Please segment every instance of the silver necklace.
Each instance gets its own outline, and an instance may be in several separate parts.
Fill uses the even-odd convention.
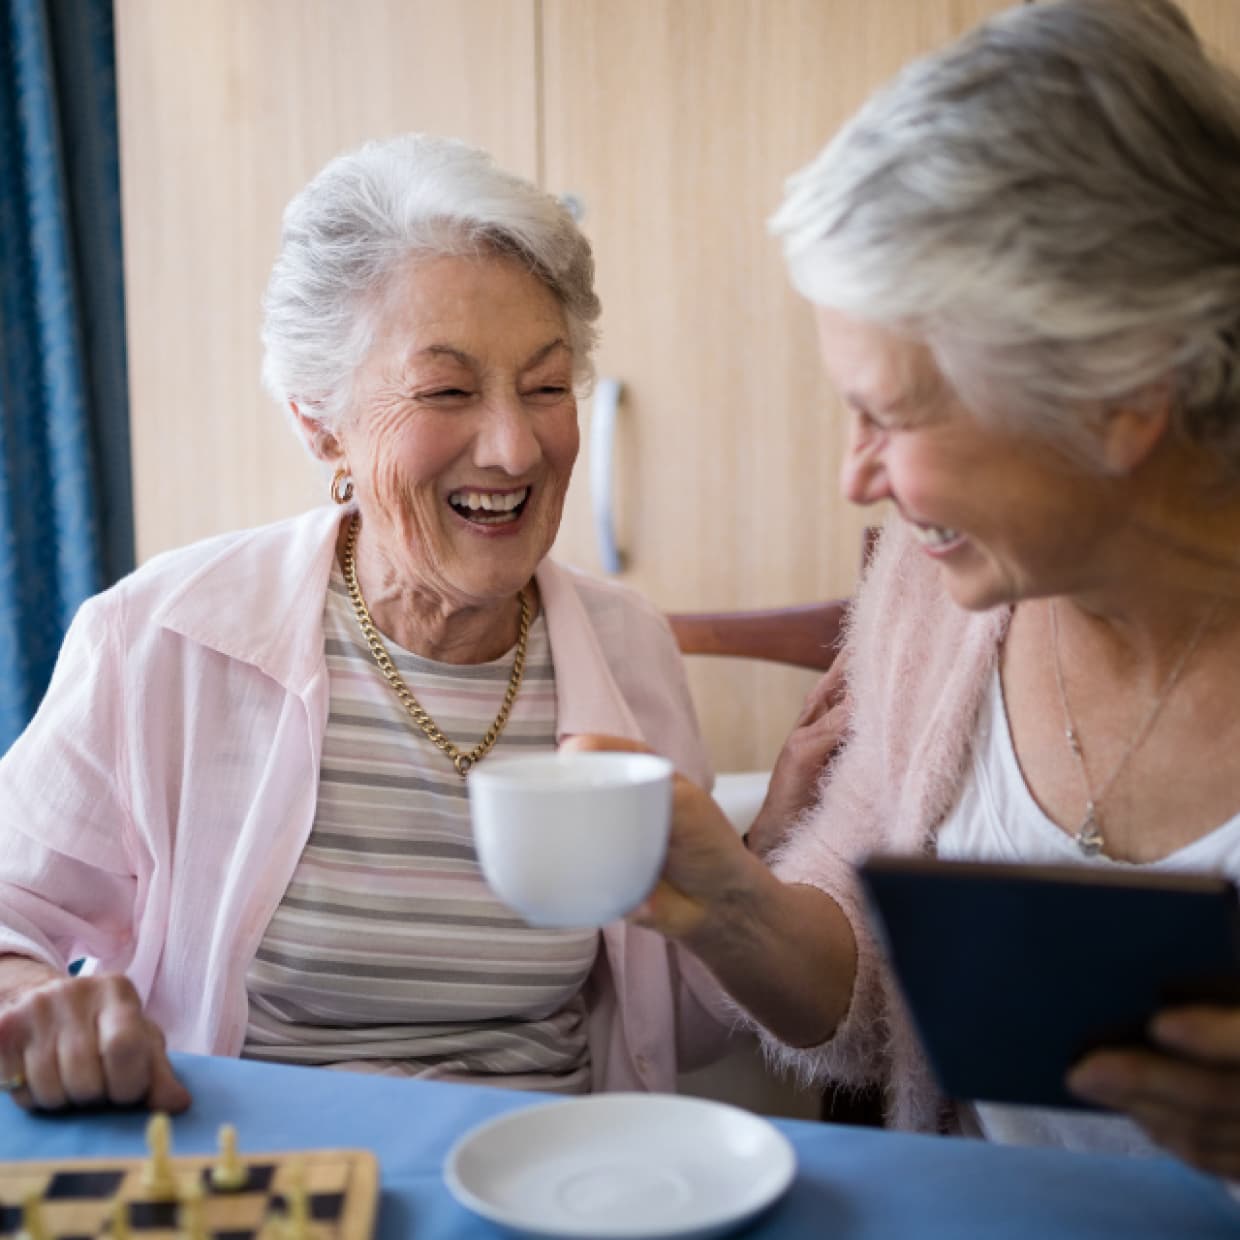
[[[1092,788],[1084,755],[1070,709],[1061,664],[1056,604],[1053,599],[1050,604],[1051,631],[1054,671],[1065,723],[1065,737],[1075,760],[1086,800],[1085,813],[1073,837],[1082,853],[1090,857],[1097,856],[1105,846],[1099,807],[1134,754],[1148,736],[1198,644],[1216,608],[1210,608],[1203,616],[1187,641],[1141,723],[1132,736],[1109,776],[1095,794]]]

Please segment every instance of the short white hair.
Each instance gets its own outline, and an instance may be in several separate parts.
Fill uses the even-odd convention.
[[[498,167],[489,154],[459,141],[417,134],[372,142],[330,161],[291,201],[284,212],[281,244],[264,297],[262,378],[267,389],[286,411],[290,401],[330,430],[336,430],[348,405],[352,377],[373,343],[374,315],[390,277],[413,256],[433,257],[499,253],[517,258],[545,283],[564,310],[578,388],[589,385],[600,304],[593,288],[594,268],[590,246],[566,207],[531,183]]]
[[[1086,459],[1096,459],[1098,413],[1120,402],[1170,390],[1178,427],[1235,467],[1240,461],[1240,78],[1208,59],[1180,10],[1167,0],[1054,0],[1005,11],[944,50],[913,63],[858,113],[814,161],[793,178],[770,228],[781,236],[793,283],[811,301],[924,341],[948,382],[979,417],[1004,418]]]

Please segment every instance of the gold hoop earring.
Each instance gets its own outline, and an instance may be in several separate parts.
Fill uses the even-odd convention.
[[[334,473],[331,480],[329,491],[332,500],[338,505],[343,505],[349,502],[354,494],[354,484],[348,469],[340,466]]]

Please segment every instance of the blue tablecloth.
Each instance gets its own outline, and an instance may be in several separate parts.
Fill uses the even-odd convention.
[[[991,1146],[980,1141],[926,1137],[795,1121],[775,1121],[796,1148],[798,1175],[787,1196],[739,1235],[756,1240],[817,1236],[837,1240],[920,1237],[1038,1240],[1240,1237],[1240,1209],[1217,1183],[1168,1159],[1137,1160]],[[547,1096],[198,1057],[175,1056],[176,1068],[194,1094],[193,1108],[173,1121],[176,1153],[211,1152],[220,1123],[235,1123],[243,1150],[358,1146],[374,1150],[381,1164],[382,1192],[377,1232],[379,1240],[496,1239],[500,1231],[456,1204],[442,1182],[442,1162],[453,1141],[479,1122]],[[28,1117],[7,1098],[0,1098],[0,1161],[142,1154],[146,1116],[135,1112]]]

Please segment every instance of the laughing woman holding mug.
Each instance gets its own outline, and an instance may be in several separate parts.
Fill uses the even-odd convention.
[[[891,1124],[978,1133],[994,1140],[1133,1154],[1168,1151],[1210,1172],[1240,1179],[1240,1008],[1167,1008],[1152,1020],[1148,1046],[1102,1048],[1075,1064],[1066,1087],[1110,1115],[981,1104],[953,1108],[939,1095],[871,926],[853,866],[873,851],[1072,865],[1094,870],[1209,871],[1240,882],[1240,293],[1240,78],[1211,61],[1170,0],[1044,0],[999,14],[957,43],[906,68],[793,180],[775,221],[794,283],[812,305],[825,366],[847,409],[846,498],[893,509],[856,600],[843,653],[852,712],[846,743],[769,872],[739,845],[708,795],[682,779],[668,869],[641,917],[704,959],[763,1034],[772,1055],[810,1079],[883,1084]]]
[[[653,933],[617,921],[600,931],[533,929],[500,903],[483,882],[473,852],[463,774],[494,754],[551,751],[565,732],[615,731],[648,745],[705,784],[710,776],[674,640],[660,613],[628,590],[579,576],[548,560],[578,448],[576,394],[588,380],[597,309],[589,244],[558,202],[461,143],[410,135],[369,146],[329,163],[289,205],[265,304],[265,382],[330,480],[331,504],[290,521],[213,539],[157,558],[80,610],[39,713],[0,764],[0,1075],[22,1105],[55,1108],[110,1102],[176,1109],[189,1102],[165,1056],[171,1049],[560,1091],[673,1088],[677,1067],[715,1049],[723,1029],[695,998],[696,963]]]

